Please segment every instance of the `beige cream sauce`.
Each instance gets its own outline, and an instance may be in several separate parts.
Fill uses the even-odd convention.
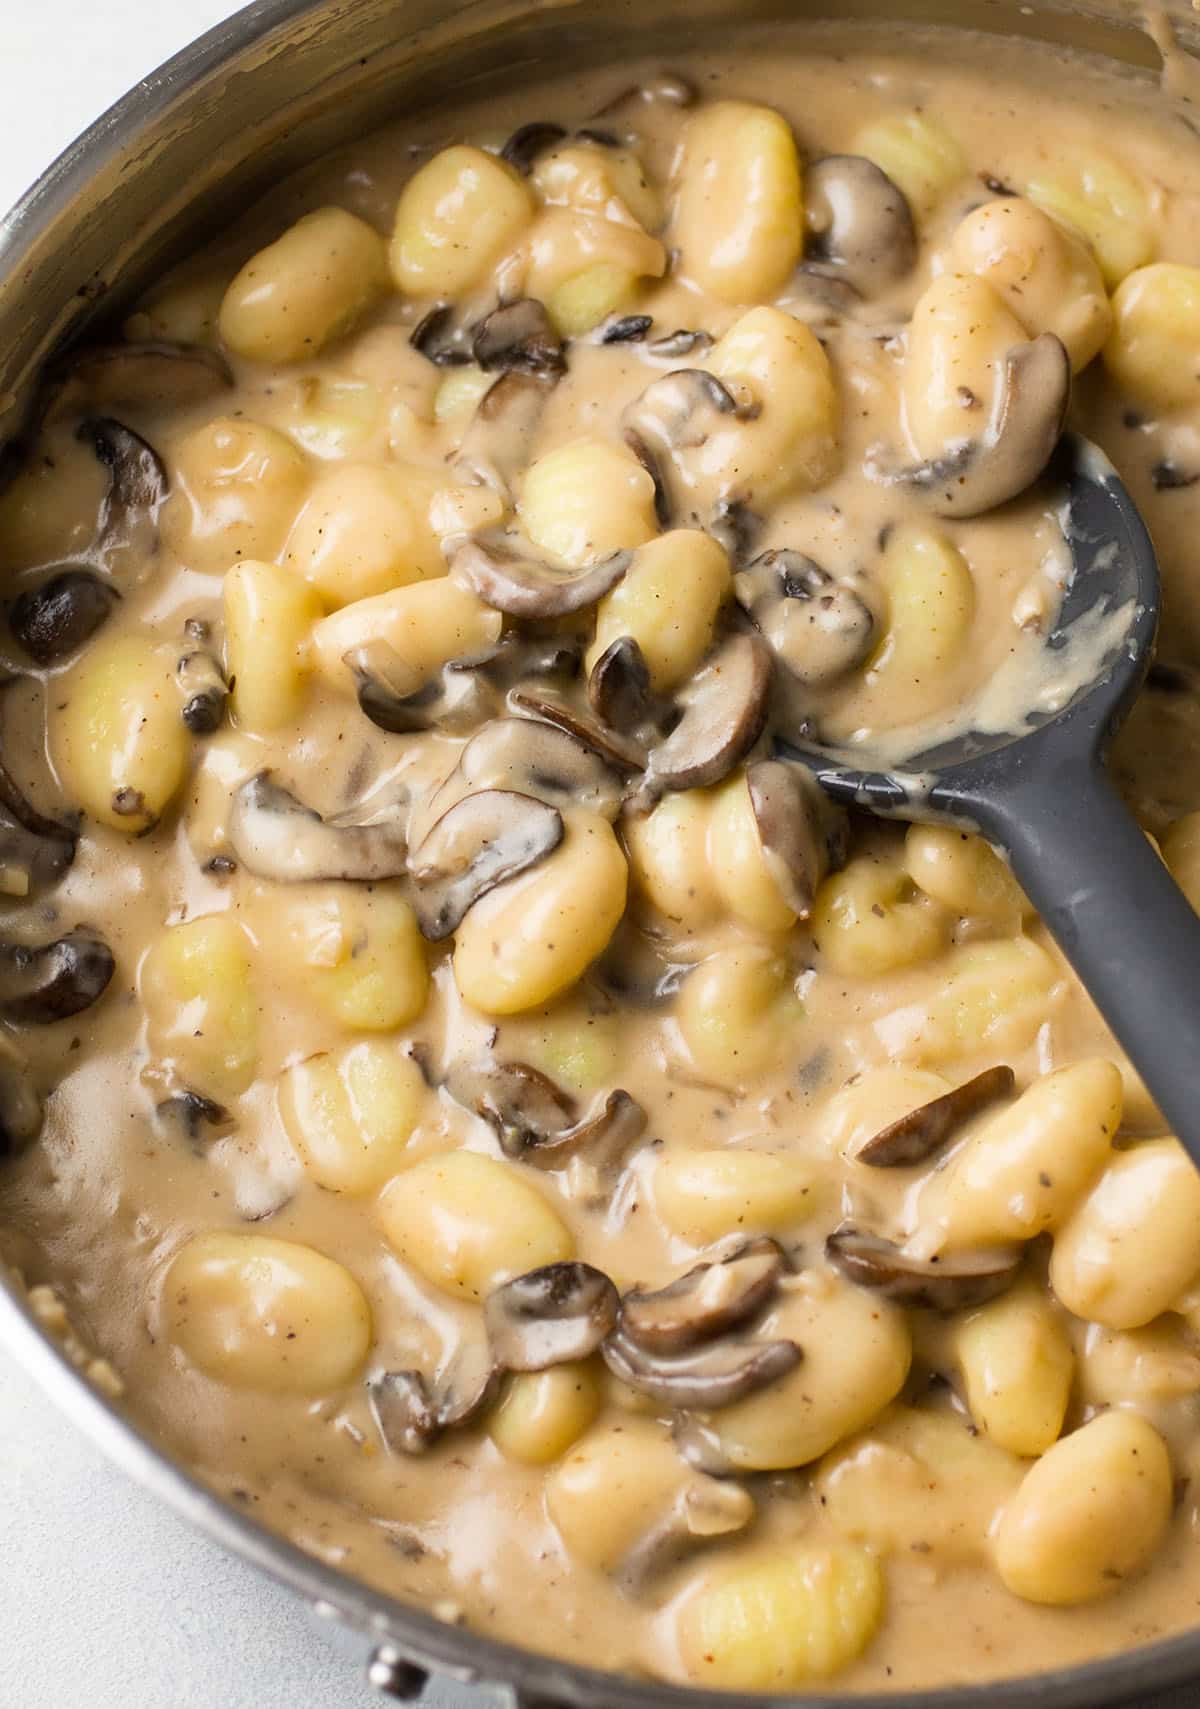
[[[543,1508],[543,1473],[506,1463],[484,1433],[452,1434],[422,1462],[384,1454],[360,1387],[313,1402],[241,1394],[204,1378],[164,1339],[155,1290],[167,1260],[194,1231],[247,1226],[312,1245],[346,1263],[368,1292],[377,1325],[371,1370],[435,1361],[475,1315],[408,1275],[383,1244],[369,1202],[342,1199],[307,1184],[273,1111],[272,1080],[283,1065],[333,1042],[291,979],[262,980],[261,1082],[239,1102],[237,1131],[200,1154],[154,1138],[148,1118],[165,1078],[148,1056],[134,986],[139,959],[162,923],[233,906],[255,934],[268,966],[278,912],[249,879],[216,880],[202,871],[229,783],[274,764],[321,810],[336,809],[395,764],[401,748],[331,697],[314,701],[301,727],[273,741],[213,738],[206,772],[225,754],[226,783],[215,796],[202,770],[179,819],[140,843],[87,828],[74,869],[51,901],[13,914],[30,936],[85,918],[105,930],[119,969],[102,1007],[31,1041],[44,1074],[58,1082],[42,1139],[0,1184],[6,1253],[33,1281],[54,1280],[126,1384],[130,1414],[210,1483],[315,1554],[401,1597],[454,1611],[475,1628],[601,1665],[675,1674],[667,1610],[687,1571],[632,1608],[609,1580],[569,1559]],[[1063,137],[1111,149],[1161,193],[1160,255],[1200,264],[1200,143],[1138,107],[1135,93],[1079,67],[985,41],[951,52],[914,39],[776,32],[722,60],[679,64],[704,90],[777,104],[812,155],[845,149],[868,116],[924,106],[960,138],[975,171],[1018,180],[1054,157]],[[562,1200],[580,1252],[623,1284],[665,1281],[687,1265],[693,1250],[660,1225],[645,1185],[652,1146],[740,1145],[805,1155],[828,1184],[819,1216],[783,1234],[810,1258],[855,1191],[822,1139],[822,1108],[844,1081],[901,1047],[906,1008],[940,986],[940,964],[870,982],[822,973],[819,951],[800,930],[786,944],[797,970],[817,968],[780,1072],[735,1091],[695,1084],[669,1016],[607,1013],[587,984],[557,1007],[606,1040],[613,1073],[650,1111],[649,1138],[607,1214]],[[1200,1543],[1195,1502],[1185,1495],[1167,1543],[1147,1576],[1099,1608],[1050,1613],[1014,1600],[987,1568],[945,1568],[919,1547],[888,1562],[888,1618],[866,1655],[837,1684],[852,1689],[944,1684],[1101,1655],[1192,1624],[1200,1606]],[[893,427],[900,343],[875,336],[898,331],[950,229],[982,191],[968,177],[927,227],[921,265],[869,328],[826,329],[843,396],[843,473],[823,492],[779,508],[762,544],[799,544],[837,572],[872,564],[878,530],[899,516],[895,495],[865,486],[857,472],[867,448]],[[282,189],[204,265],[223,277],[303,210],[335,200],[388,229],[400,185],[423,150],[463,137],[492,140],[534,116],[581,123],[638,74],[632,67],[512,95],[482,111],[415,121],[368,139]],[[1094,371],[1078,390],[1077,418],[1107,449],[1149,519],[1163,560],[1166,657],[1200,665],[1200,596],[1190,554],[1200,533],[1200,487],[1155,494],[1149,472],[1161,453],[1159,429],[1123,426],[1122,405]],[[946,526],[970,559],[979,597],[971,644],[945,666],[943,706],[951,706],[1019,648],[1011,609],[1045,552],[1046,503],[1034,499],[999,518]],[[1118,752],[1120,780],[1150,830],[1200,803],[1200,705],[1191,695],[1146,695]],[[636,350],[578,348],[543,420],[542,445],[586,428],[605,432],[648,375]],[[1111,1042],[1065,974],[1034,1030],[1018,1024],[981,1058],[954,1064],[960,1077],[1004,1056],[1021,1079]],[[186,616],[219,614],[219,582],[164,561],[128,596],[121,621],[154,621],[175,638]],[[400,399],[412,369],[403,343],[416,313],[392,301],[372,329],[331,350],[315,370],[369,374],[382,385],[392,349]],[[826,1529],[803,1472],[761,1481],[755,1537],[824,1536]],[[491,1021],[464,1013],[443,960],[428,1011],[409,1033],[442,1053],[488,1036]],[[236,409],[282,426],[294,417],[302,376],[239,365]],[[42,802],[54,802],[54,785],[20,733],[37,730],[38,694],[11,694],[8,760]],[[655,181],[665,180],[681,116],[671,106],[624,108]],[[718,335],[733,316],[672,284],[646,293],[659,326],[704,325]],[[417,1133],[414,1158],[455,1139],[490,1153],[491,1134],[445,1099]],[[499,1023],[496,1054],[540,1058],[547,1025],[540,1013]],[[1200,1447],[1190,1404],[1162,1415],[1185,1477]],[[132,419],[166,457],[201,413]],[[938,1327],[923,1324],[915,1385],[943,1359]],[[434,741],[409,762],[420,776],[445,772],[454,749]],[[737,934],[726,927],[680,945],[678,959],[693,960]],[[856,725],[880,715],[862,689],[841,711]],[[895,830],[862,825],[859,842],[893,842]],[[437,467],[449,443],[430,433],[424,456]],[[61,482],[71,479],[71,452],[60,435]],[[384,430],[356,456],[385,456]],[[982,922],[966,920],[959,936],[987,935]]]

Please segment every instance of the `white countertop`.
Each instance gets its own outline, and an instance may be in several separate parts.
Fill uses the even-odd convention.
[[[0,1351],[0,1709],[370,1709],[384,1702],[364,1684],[359,1664],[331,1646],[298,1602],[203,1538],[107,1464]],[[226,0],[0,0],[0,212],[8,208],[57,153],[111,102],[189,40],[240,9]],[[425,1699],[443,1709],[464,1709],[470,1694],[434,1687]]]

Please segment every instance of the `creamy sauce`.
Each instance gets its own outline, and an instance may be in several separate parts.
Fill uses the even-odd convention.
[[[842,1537],[811,1464],[792,1464],[747,1478],[755,1516],[629,1585],[567,1541],[546,1500],[556,1469],[505,1456],[482,1421],[448,1431],[420,1457],[388,1452],[372,1414],[366,1378],[416,1368],[435,1384],[482,1335],[479,1304],[435,1285],[383,1237],[378,1194],[328,1191],[314,1182],[279,1112],[278,1085],[291,1066],[369,1036],[332,1015],[321,979],[356,953],[340,905],[356,886],[264,880],[231,860],[226,821],[238,786],[268,768],[325,818],[408,800],[415,825],[462,752],[462,733],[386,735],[365,719],[349,694],[313,677],[298,714],[267,734],[231,722],[191,742],[187,783],[143,838],[84,819],[74,864],[52,892],[5,905],[12,937],[36,943],[85,921],[110,944],[117,970],[101,1002],[75,1019],[14,1033],[48,1099],[41,1136],[0,1174],[0,1250],[34,1284],[54,1284],[82,1335],[123,1386],[131,1417],[216,1489],[327,1563],[445,1618],[590,1664],[703,1683],[706,1670],[680,1639],[680,1611],[709,1573],[756,1561],[771,1545],[829,1545]],[[429,946],[430,993],[415,1017],[377,1033],[442,1071],[463,1058],[529,1062],[569,1089],[583,1110],[619,1085],[645,1109],[648,1124],[613,1182],[585,1165],[554,1173],[506,1163],[552,1205],[582,1258],[626,1289],[659,1287],[693,1266],[721,1234],[772,1234],[802,1271],[771,1306],[783,1328],[810,1281],[818,1302],[806,1350],[817,1371],[840,1330],[820,1328],[825,1236],[846,1218],[900,1239],[913,1234],[935,1168],[867,1171],[845,1149],[844,1089],[888,1065],[940,1074],[953,1086],[1002,1061],[1023,1089],[1051,1070],[1098,1053],[1123,1067],[1126,1138],[1161,1133],[1159,1117],[1037,921],[920,901],[938,919],[936,952],[876,973],[845,970],[818,929],[759,930],[721,904],[675,919],[648,898],[635,865],[629,917],[665,970],[712,969],[747,951],[783,968],[770,1006],[748,1030],[769,1042],[759,1062],[701,1060],[682,994],[651,1006],[624,1000],[602,964],[553,1000],[510,1015],[481,1012],[462,998],[445,944]],[[1129,620],[1124,608],[1095,620],[1048,681],[1041,647],[1064,588],[1063,536],[1053,496],[1039,486],[989,515],[937,521],[914,493],[866,481],[863,464],[882,441],[904,454],[901,402],[908,318],[989,179],[1020,188],[1080,151],[1116,159],[1143,189],[1152,256],[1200,266],[1200,154],[1193,136],[1090,67],[983,41],[898,46],[873,33],[812,31],[674,67],[708,96],[770,103],[790,120],[808,157],[855,151],[864,126],[893,114],[931,114],[961,150],[963,167],[919,214],[916,265],[845,316],[789,286],[772,295],[819,332],[839,388],[839,452],[830,479],[762,505],[752,551],[799,550],[860,595],[887,637],[886,540],[902,527],[935,528],[964,558],[974,597],[965,632],[920,681],[888,673],[884,646],[804,701],[821,738],[901,761],[966,727],[1003,732],[1029,704],[1053,711],[1098,667]],[[433,419],[439,371],[408,342],[429,303],[390,294],[316,358],[277,365],[230,355],[235,387],[215,400],[111,407],[161,454],[172,484],[160,538],[138,528],[97,540],[105,482],[66,405],[35,448],[45,494],[0,534],[13,592],[39,584],[49,563],[90,562],[123,593],[100,638],[146,628],[181,652],[190,618],[221,648],[225,560],[179,546],[179,472],[187,436],[217,413],[279,429],[305,453],[304,484],[335,464],[416,466],[439,488],[465,484],[453,467],[470,414]],[[1186,1291],[1160,1323],[1183,1377],[1105,1393],[1149,1417],[1169,1446],[1180,1498],[1151,1563],[1101,1604],[1043,1608],[1006,1590],[990,1561],[988,1536],[1024,1468],[1014,1463],[993,1510],[972,1512],[969,1548],[926,1531],[922,1497],[897,1501],[896,1538],[882,1553],[887,1608],[875,1634],[836,1676],[839,1690],[924,1688],[1072,1664],[1191,1627],[1200,1597],[1197,1307]],[[179,276],[201,306],[182,334],[154,292],[129,334],[211,339],[214,308],[241,263],[306,211],[334,203],[388,234],[403,183],[437,148],[463,139],[493,147],[531,118],[616,129],[664,196],[688,111],[666,98],[606,105],[662,68],[634,67],[530,90],[370,136],[293,180]],[[1193,558],[1200,522],[1194,422],[1134,406],[1095,361],[1075,383],[1073,421],[1111,456],[1153,532],[1164,576],[1163,659],[1179,670],[1145,694],[1117,748],[1116,772],[1133,810],[1156,836],[1200,804],[1200,600]],[[347,1268],[370,1302],[371,1346],[352,1377],[307,1394],[220,1380],[182,1346],[168,1269],[190,1240],[217,1229],[308,1245]],[[193,1083],[188,1024],[147,1000],[147,957],[166,929],[216,913],[243,926],[252,967],[253,1075],[233,1093]],[[523,462],[584,434],[621,444],[621,412],[679,360],[586,334],[573,341]],[[738,1217],[716,1232],[663,1203],[662,1159],[702,1150],[783,1159],[812,1187],[803,1210]],[[17,782],[48,813],[74,798],[49,758],[76,683],[73,662],[38,672],[7,634],[0,660],[22,678],[7,691],[4,756]],[[915,1350],[903,1404],[961,1421],[955,1317],[904,1312]],[[501,1157],[493,1130],[437,1085],[426,1088],[396,1175],[448,1153]],[[722,338],[742,312],[669,274],[621,307],[654,317],[651,338],[688,327]],[[954,1007],[971,957],[992,945],[1021,946],[1033,984],[998,985],[980,1033],[958,1030]],[[633,1395],[594,1361],[601,1432],[618,1423],[669,1444],[670,1411]],[[1064,1429],[1093,1414],[1096,1326],[1061,1313],[1078,1364]],[[216,1098],[230,1118],[188,1137],[154,1110],[186,1088]],[[851,852],[903,874],[903,828],[854,819]],[[858,1120],[873,1132],[900,1114],[881,1091]],[[727,468],[696,478],[697,508],[721,499]],[[491,277],[459,305],[469,323],[496,301]],[[537,868],[505,887],[533,898]],[[212,502],[218,539],[238,519]],[[729,996],[712,1025],[739,1017]],[[1045,1276],[1041,1241],[1028,1270]]]

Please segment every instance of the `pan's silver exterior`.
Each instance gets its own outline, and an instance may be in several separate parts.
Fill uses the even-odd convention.
[[[1120,62],[1132,76],[1154,76],[1160,55],[1127,0],[740,0],[476,0],[259,0],[145,80],[66,152],[0,225],[0,445],[18,435],[36,369],[54,350],[132,295],[170,259],[276,176],[369,125],[477,84],[537,75],[539,67],[603,64],[639,50],[670,57],[686,47],[727,41],[730,17],[740,22],[804,16],[932,21],[1077,45]],[[54,1398],[114,1460],[216,1538],[294,1589],[321,1615],[358,1635],[373,1683],[396,1697],[418,1697],[430,1672],[486,1684],[524,1708],[745,1709],[745,1700],[611,1677],[477,1637],[367,1589],[272,1535],[198,1484],[138,1433],[119,1408],[90,1387],[36,1323],[0,1266],[0,1339]],[[989,1687],[850,1700],[860,1709],[1193,1709],[1200,1705],[1200,1629],[1191,1635],[1095,1665]],[[1185,0],[1170,0],[1183,43],[1200,51],[1200,24]],[[845,1709],[848,1700],[817,1694],[785,1700],[794,1709]]]

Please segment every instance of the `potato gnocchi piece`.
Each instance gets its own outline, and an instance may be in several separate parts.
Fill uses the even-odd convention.
[[[974,273],[947,272],[934,278],[919,298],[909,327],[902,382],[903,417],[913,449],[919,458],[934,459],[983,431],[988,422],[1001,365],[1008,351],[1028,340],[1025,329],[990,282]]]
[[[868,1647],[883,1617],[885,1596],[882,1568],[874,1555],[848,1545],[797,1543],[762,1550],[726,1568],[713,1570],[682,1600],[676,1623],[679,1653],[689,1680],[705,1688],[728,1691],[777,1692],[793,1690],[841,1671]]]
[[[700,1248],[729,1234],[782,1233],[816,1213],[824,1198],[822,1182],[811,1164],[788,1151],[774,1152],[738,1147],[718,1149],[666,1150],[658,1157],[650,1177],[655,1212],[672,1232]]]
[[[775,296],[801,258],[804,230],[802,167],[791,128],[782,115],[768,107],[740,101],[721,101],[705,105],[686,125],[676,171],[676,199],[671,230],[684,276],[723,302],[738,304]]]
[[[93,820],[132,836],[142,835],[156,824],[182,790],[191,757],[191,738],[182,718],[180,696],[173,680],[178,651],[154,641],[148,633],[127,631],[93,640],[80,660],[58,684],[50,731],[51,753],[64,790]]]
[[[711,791],[691,790],[667,793],[648,816],[629,820],[623,832],[629,854],[631,875],[638,890],[667,918],[684,929],[696,929],[716,919],[722,907],[708,856],[708,837],[712,808]]]
[[[616,148],[585,141],[571,141],[554,147],[539,156],[531,174],[532,186],[545,204],[564,205],[616,223],[633,223],[651,231],[661,224],[663,213],[662,200],[638,155],[628,148]]]
[[[918,890],[899,863],[863,854],[823,882],[816,897],[811,923],[814,942],[829,969],[837,975],[861,978],[875,977],[928,960],[943,951],[949,939],[950,917],[940,904]]]
[[[769,935],[788,932],[796,923],[798,916],[786,901],[766,857],[744,769],[737,770],[715,791],[708,835],[708,856],[715,886],[729,914],[745,926]]]
[[[946,1065],[985,1053],[999,1057],[1027,1046],[1045,1020],[1048,1002],[1059,977],[1052,959],[1040,945],[1025,937],[966,944],[951,951],[936,987],[925,1000],[902,1007],[876,1024],[876,1032],[890,1055],[919,1064]]]
[[[738,1471],[780,1470],[809,1464],[845,1438],[863,1429],[895,1399],[907,1377],[912,1355],[911,1336],[905,1312],[826,1271],[804,1271],[783,1283],[777,1302],[758,1328],[765,1339],[790,1338],[804,1349],[804,1357],[787,1376],[746,1399],[707,1416],[706,1425],[723,1454]]]
[[[324,345],[348,331],[386,292],[390,284],[384,242],[371,225],[342,209],[330,206],[305,215],[274,242],[249,259],[227,288],[219,313],[219,331],[226,345],[239,355],[262,362],[294,363],[314,357]]]
[[[1200,268],[1174,263],[1156,263],[1130,272],[1122,281],[1113,298],[1114,326],[1103,353],[1104,361],[1115,382],[1138,399],[1164,412],[1193,408],[1200,400]]]
[[[357,684],[344,655],[360,647],[380,642],[390,648],[401,665],[408,667],[419,687],[430,680],[451,660],[482,652],[500,638],[502,615],[488,607],[473,592],[442,575],[352,602],[315,624],[311,638],[313,667],[325,682],[347,694],[353,694]]]
[[[974,582],[965,558],[945,535],[912,524],[893,530],[880,560],[879,575],[886,606],[886,621],[877,647],[865,668],[865,685],[883,706],[895,695],[914,719],[937,710],[944,700],[946,675],[962,655],[974,619],[976,602]]]
[[[431,1285],[457,1297],[480,1303],[493,1289],[528,1270],[570,1259],[575,1254],[572,1236],[548,1198],[513,1166],[473,1152],[458,1151],[423,1159],[395,1178],[380,1197],[379,1216],[384,1235],[399,1257]]]
[[[737,1087],[762,1071],[776,1056],[803,1013],[803,1006],[795,992],[787,959],[767,947],[748,943],[734,943],[707,958],[687,976],[680,991],[676,1011],[678,1025],[691,1062],[702,1076],[724,1086]]]
[[[950,1414],[895,1405],[866,1431],[832,1451],[815,1470],[814,1487],[823,1512],[839,1533],[882,1553],[900,1556],[914,1550],[944,1564],[973,1563],[988,1559],[988,1536],[998,1516],[1021,1482],[1021,1461]]]
[[[1200,1346],[1188,1321],[1195,1313],[1187,1306],[1187,1317],[1165,1316],[1144,1327],[1129,1331],[1112,1330],[1100,1324],[1088,1324],[1078,1355],[1079,1398],[1088,1408],[1129,1407],[1153,1416],[1156,1410],[1200,1394]]]
[[[1125,277],[1151,260],[1155,247],[1154,220],[1151,195],[1145,183],[1111,157],[1094,150],[1076,159],[1057,157],[1057,171],[1038,174],[1027,182],[1026,192],[1030,199],[1063,223],[1079,231],[1093,248],[1108,289],[1116,289]]]
[[[429,974],[424,941],[409,903],[395,886],[328,883],[281,897],[278,890],[266,891],[261,900],[262,933],[296,969],[296,997],[346,1032],[392,1032],[415,1021],[424,1010],[429,988]]]
[[[503,884],[477,902],[457,929],[453,964],[457,985],[464,999],[485,1014],[506,1015],[537,1007],[569,989],[605,948],[625,910],[627,883],[626,861],[609,824],[600,815],[577,809],[568,816],[561,845],[535,868]]]
[[[316,1396],[344,1387],[362,1367],[372,1339],[372,1315],[361,1287],[343,1266],[308,1246],[257,1235],[217,1232],[191,1238],[171,1263],[163,1283],[162,1302],[171,1338],[191,1363],[213,1380],[266,1393]]]
[[[733,592],[728,554],[715,539],[699,530],[676,529],[638,546],[627,573],[597,605],[595,637],[585,660],[589,672],[608,647],[625,635],[638,643],[650,674],[653,692],[665,695],[685,683],[693,674],[712,645],[718,613]]]
[[[944,126],[924,113],[896,113],[881,117],[858,132],[852,150],[874,162],[898,185],[916,214],[928,215],[947,192],[968,171],[967,160],[959,143]]]
[[[1070,354],[1073,372],[1079,372],[1100,352],[1112,326],[1112,314],[1103,278],[1091,247],[1073,231],[1060,224],[1034,202],[1018,197],[1004,197],[975,208],[957,227],[950,248],[951,261],[957,270],[978,275],[1002,297],[1030,338],[1050,331],[1058,336]]]
[[[1013,1454],[1033,1459],[1048,1450],[1061,1434],[1075,1373],[1075,1357],[1064,1322],[1040,1286],[1020,1286],[970,1315],[955,1331],[954,1345],[971,1417],[990,1440]]]
[[[1012,1593],[1034,1603],[1065,1607],[1110,1595],[1148,1563],[1161,1542],[1171,1514],[1174,1480],[1166,1444],[1152,1426],[1135,1412],[1107,1411],[1062,1439],[1032,1466],[1003,1516],[994,1537],[993,1560],[1002,1580]]]
[[[978,916],[1011,927],[1017,927],[1033,911],[1007,865],[983,838],[945,826],[910,825],[905,841],[905,865],[911,879],[925,894],[960,916]]]
[[[514,1373],[510,1377],[488,1424],[489,1435],[504,1457],[523,1465],[542,1466],[560,1460],[593,1424],[603,1404],[603,1383],[595,1361],[574,1361],[538,1372]]]
[[[222,573],[241,560],[274,560],[281,549],[307,491],[311,468],[301,451],[282,432],[246,418],[221,417],[197,426],[181,441],[170,464],[170,493],[159,515],[163,542],[187,567],[206,573]]]
[[[1120,1330],[1140,1328],[1173,1307],[1200,1273],[1200,1178],[1177,1139],[1145,1141],[1115,1156],[1087,1195],[1057,1232],[1051,1259],[1050,1281],[1060,1300],[1077,1316]]]
[[[399,197],[389,255],[392,276],[399,291],[421,298],[454,298],[475,286],[500,257],[520,240],[534,215],[534,201],[522,179],[505,161],[469,145],[455,145],[439,152],[416,172]]]
[[[335,609],[391,589],[445,574],[445,561],[429,518],[433,484],[427,472],[365,464],[336,466],[319,477],[289,536],[283,564],[311,584],[326,607]]]
[[[620,221],[553,206],[540,212],[528,236],[525,278],[526,293],[544,302],[554,323],[565,336],[573,336],[589,329],[581,324],[586,304],[599,313],[605,296],[616,293],[615,307],[633,294],[642,279],[659,279],[666,270],[667,258],[663,244],[632,221]],[[575,327],[560,323],[560,318],[576,321]]]
[[[791,492],[818,489],[835,474],[839,456],[839,400],[832,369],[821,344],[811,329],[775,307],[760,306],[746,312],[714,346],[704,365],[723,382],[747,386],[762,410],[756,419],[735,422],[723,433],[714,435],[706,459],[712,468],[735,472],[735,485],[729,496],[765,505]]]
[[[1010,1241],[1026,1241],[1061,1228],[1109,1158],[1121,1117],[1122,1081],[1117,1066],[1103,1058],[1088,1058],[1039,1077],[1015,1102],[977,1128],[941,1173],[933,1176],[918,1206],[921,1225],[935,1234],[936,1249],[954,1251]]]
[[[642,546],[656,534],[653,480],[631,452],[605,440],[583,437],[554,448],[529,465],[522,480],[518,512],[528,539],[561,562],[578,569],[620,550]]]
[[[222,1103],[249,1089],[257,1070],[258,1001],[254,986],[250,938],[236,919],[227,913],[202,916],[166,928],[148,949],[139,970],[139,992],[146,1015],[150,1047],[154,1054],[172,1065],[183,1084]]]
[[[322,1188],[339,1193],[362,1194],[379,1186],[403,1167],[405,1150],[419,1120],[428,1093],[419,1065],[396,1045],[368,1039],[336,1054],[322,1053],[289,1066],[279,1082],[278,1102],[283,1124],[310,1177]]]
[[[309,641],[322,609],[315,591],[293,573],[270,563],[249,561],[230,568],[223,583],[227,679],[232,683],[231,706],[236,723],[248,732],[262,735],[294,722],[302,711],[310,669]]]

